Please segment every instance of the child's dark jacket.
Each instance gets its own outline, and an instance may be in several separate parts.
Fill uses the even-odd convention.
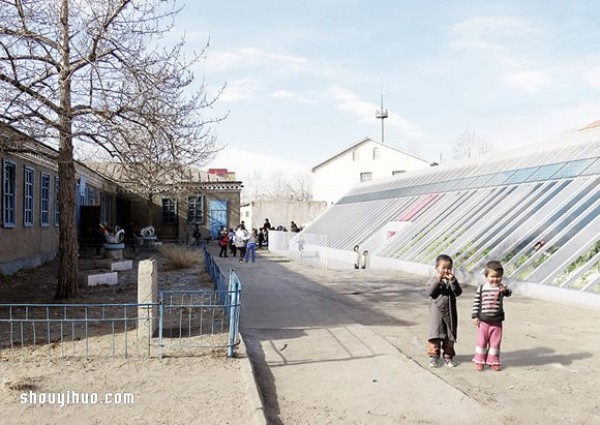
[[[437,277],[433,277],[427,282],[426,293],[430,300],[429,329],[428,340],[437,338],[448,339],[455,342],[457,338],[457,316],[456,297],[461,295],[462,289],[457,279],[449,283],[445,278],[440,281]]]

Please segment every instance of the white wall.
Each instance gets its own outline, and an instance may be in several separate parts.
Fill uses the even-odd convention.
[[[241,220],[245,221],[246,228],[259,228],[264,224],[265,218],[269,218],[270,223],[274,227],[281,225],[290,230],[291,221],[294,221],[299,227],[313,221],[319,215],[326,210],[327,206],[323,201],[255,201],[249,205],[241,208]]]
[[[407,171],[429,167],[429,162],[376,142],[369,140],[357,146],[359,160],[353,160],[353,150],[349,151],[314,170],[313,187],[313,199],[327,201],[329,207],[342,197],[354,185],[360,182],[360,174],[364,172],[371,172],[373,180],[392,176],[392,172],[396,170],[403,170]],[[373,159],[373,148],[378,148],[380,152],[380,159]]]

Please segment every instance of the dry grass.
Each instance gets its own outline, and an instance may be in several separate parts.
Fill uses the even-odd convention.
[[[11,391],[30,391],[28,390],[34,391],[38,389],[39,387],[37,383],[35,378],[23,377],[19,376],[10,380],[4,379],[4,387]]]
[[[197,249],[193,249],[183,245],[163,245],[159,247],[161,255],[165,258],[164,270],[175,270],[201,266],[203,263],[203,258],[202,251]]]

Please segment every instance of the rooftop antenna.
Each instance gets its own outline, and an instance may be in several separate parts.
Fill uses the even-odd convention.
[[[376,118],[381,120],[381,144],[385,143],[384,134],[384,120],[389,117],[388,116],[388,110],[383,108],[383,92],[381,95],[381,109],[377,110],[376,113]]]

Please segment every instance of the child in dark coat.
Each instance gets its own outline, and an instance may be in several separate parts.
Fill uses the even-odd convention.
[[[430,367],[438,367],[440,358],[442,354],[447,366],[452,367],[457,366],[453,359],[455,355],[454,344],[457,338],[457,320],[456,297],[461,295],[462,290],[453,273],[453,262],[450,256],[444,255],[439,255],[436,260],[435,270],[436,274],[427,282],[426,293],[430,300],[428,347],[428,354],[430,358]]]

